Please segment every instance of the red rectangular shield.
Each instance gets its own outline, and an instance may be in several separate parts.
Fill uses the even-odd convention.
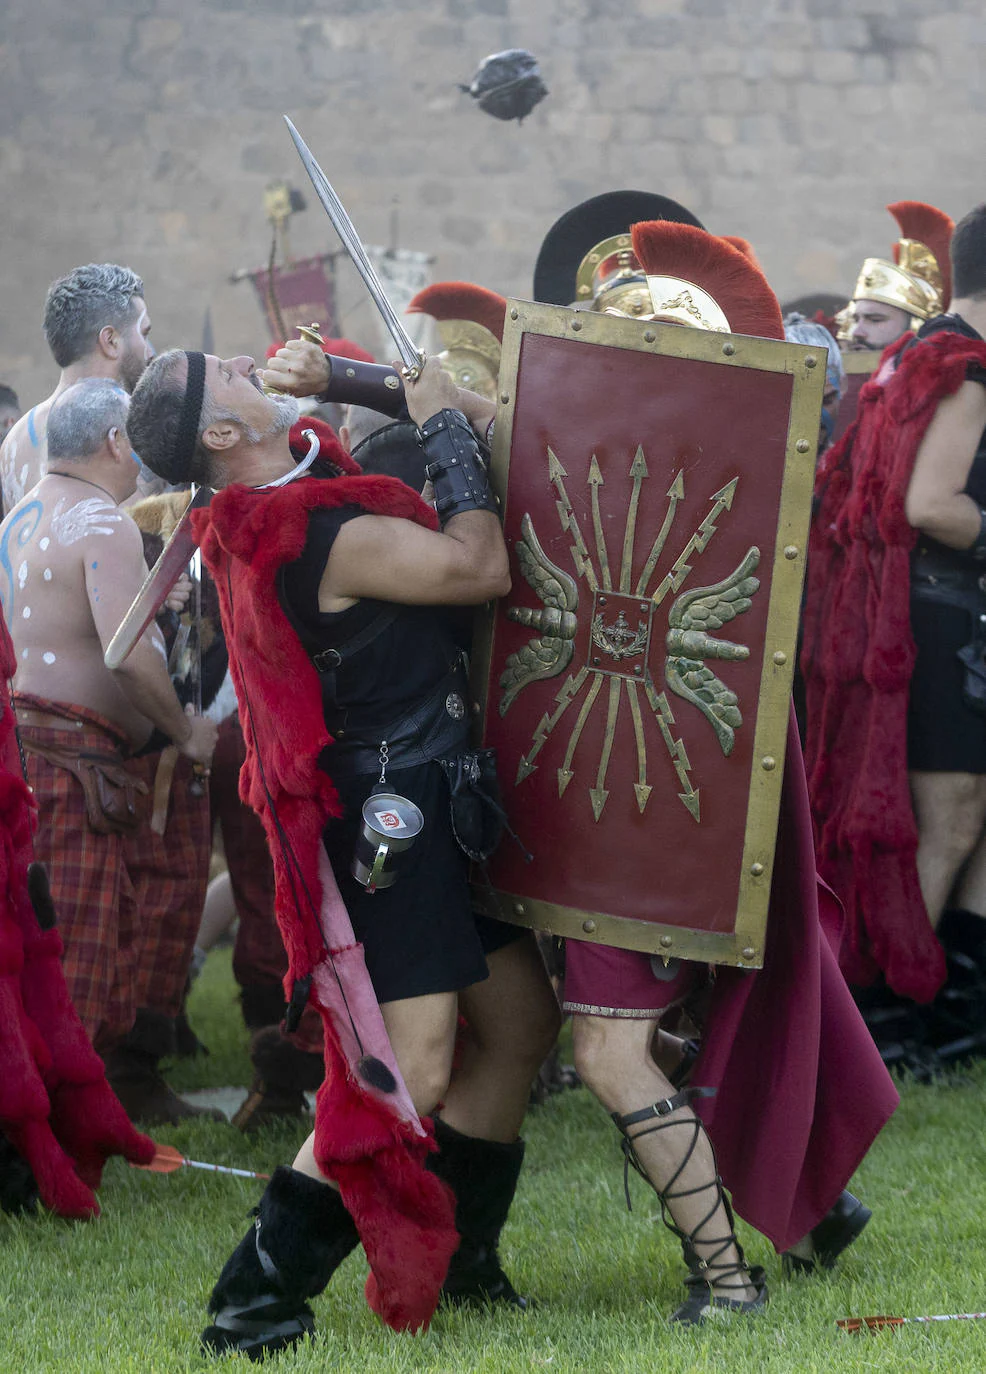
[[[825,360],[812,348],[513,301],[508,306],[492,464],[512,560],[513,588],[482,623],[474,663],[485,745],[495,747],[509,822],[534,859],[506,840],[493,859],[483,901],[492,915],[556,933],[659,954],[758,967],[762,962]]]

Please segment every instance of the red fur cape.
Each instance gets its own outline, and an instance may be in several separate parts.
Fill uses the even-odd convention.
[[[922,1002],[931,1000],[946,975],[942,949],[929,923],[916,872],[917,830],[909,792],[906,750],[906,712],[916,651],[909,619],[909,559],[918,534],[906,521],[904,502],[918,448],[939,403],[960,388],[970,361],[986,365],[986,344],[951,333],[939,333],[900,355],[909,335],[887,350],[876,378],[862,388],[856,422],[822,460],[816,490],[820,503],[811,536],[802,664],[807,686],[806,760],[820,872],[843,900],[847,916],[840,963],[851,982],[870,983],[880,969],[895,992]]]
[[[153,1141],[135,1131],[107,1082],[103,1063],[92,1047],[70,999],[61,965],[63,945],[57,930],[40,928],[28,895],[27,872],[33,858],[32,837],[35,806],[21,772],[12,709],[5,689],[0,700],[0,1129],[31,1168],[42,1202],[67,1218],[84,1219],[97,1216],[100,1210],[93,1191],[100,1184],[103,1166],[110,1155],[121,1154],[134,1163],[148,1164],[154,1153]],[[0,673],[9,680],[15,669],[14,650],[5,624],[0,614]]]
[[[355,504],[373,513],[407,518],[435,529],[436,514],[409,488],[392,477],[361,476],[328,427],[305,421],[322,439],[321,454],[343,472],[329,481],[303,477],[283,487],[267,491],[234,484],[215,494],[209,507],[194,514],[196,538],[218,589],[232,675],[240,704],[247,754],[240,778],[240,795],[258,813],[266,829],[275,867],[276,913],[289,961],[286,990],[329,958],[316,917],[305,902],[292,900],[300,879],[318,907],[321,896],[318,863],[324,825],[341,811],[337,792],[318,761],[331,740],[324,723],[319,678],[278,601],[277,570],[302,554],[311,511]],[[329,1009],[319,1004],[315,982],[310,996],[323,1017],[326,1077],[316,1100],[315,1155],[320,1168],[337,1183],[358,1228],[371,1268],[366,1297],[375,1311],[396,1330],[426,1327],[436,1305],[450,1256],[458,1246],[451,1197],[444,1185],[424,1167],[434,1136],[418,1136],[379,1096],[367,1092],[351,1071]],[[289,872],[281,829],[288,838],[297,866]]]

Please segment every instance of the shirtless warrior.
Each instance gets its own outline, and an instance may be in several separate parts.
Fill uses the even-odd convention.
[[[64,944],[67,985],[87,1031],[104,1057],[134,1023],[139,923],[125,851],[149,806],[124,763],[131,751],[141,749],[156,726],[189,758],[208,767],[217,734],[213,722],[184,712],[169,679],[163,638],[152,625],[120,671],[108,671],[102,653],[146,575],[140,531],[119,505],[135,491],[137,472],[125,426],[129,397],[115,381],[89,377],[58,394],[47,415],[48,472],[0,523],[0,598],[12,635],[17,661],[14,700],[27,763],[27,774],[40,808],[35,852],[48,867]]]

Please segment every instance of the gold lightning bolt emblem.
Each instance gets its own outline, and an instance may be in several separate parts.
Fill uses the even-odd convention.
[[[574,704],[579,703],[557,771],[559,797],[565,794],[577,775],[576,762],[585,731],[608,676],[605,722],[593,781],[587,790],[593,817],[600,820],[611,794],[608,775],[622,702],[629,704],[638,770],[632,791],[639,811],[644,813],[654,787],[648,779],[647,730],[641,699],[642,692],[672,768],[678,798],[698,824],[701,820],[700,792],[691,779],[692,765],[665,692],[655,684],[647,667],[654,611],[672,591],[678,594],[717,532],[722,517],[731,510],[739,482],[737,475],[711,496],[711,509],[684,543],[665,574],[651,588],[685,496],[684,470],[678,470],[668,489],[666,513],[634,587],[633,569],[639,502],[649,474],[643,447],[637,446],[629,470],[632,486],[618,558],[619,572],[615,589],[599,495],[606,481],[595,454],[591,454],[586,472],[594,549],[591,554],[565,484],[570,475],[551,447],[547,449],[547,479],[554,489],[560,528],[569,537],[574,576],[551,562],[544,553],[529,513],[524,515],[515,554],[524,577],[541,602],[541,609],[511,605],[506,616],[541,633],[507,659],[501,679],[500,713],[504,714],[522,690],[536,681],[561,674],[571,662],[578,625],[579,583],[584,583],[592,600],[589,662],[567,678],[536,727],[529,749],[519,762],[517,786],[539,767],[536,761]],[[742,659],[750,650],[716,638],[709,633],[748,608],[760,582],[751,575],[760,553],[752,548],[739,567],[722,582],[679,595],[672,607],[666,641],[665,677],[668,688],[699,709],[712,726],[726,755],[742,719],[735,697],[705,664],[705,658]]]

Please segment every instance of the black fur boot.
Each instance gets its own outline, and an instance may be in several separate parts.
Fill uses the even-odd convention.
[[[255,1211],[255,1222],[226,1263],[211,1296],[208,1310],[215,1320],[200,1337],[207,1354],[239,1351],[255,1361],[313,1334],[315,1320],[306,1300],[322,1292],[337,1267],[359,1243],[356,1228],[337,1191],[289,1167],[277,1167]]]
[[[529,1301],[516,1292],[502,1268],[497,1251],[499,1237],[514,1196],[524,1155],[523,1140],[508,1144],[463,1135],[436,1117],[434,1122],[439,1153],[430,1157],[428,1166],[451,1187],[456,1199],[455,1225],[460,1235],[460,1246],[452,1258],[442,1292],[444,1299],[454,1304],[474,1302],[503,1302],[525,1310]]]

